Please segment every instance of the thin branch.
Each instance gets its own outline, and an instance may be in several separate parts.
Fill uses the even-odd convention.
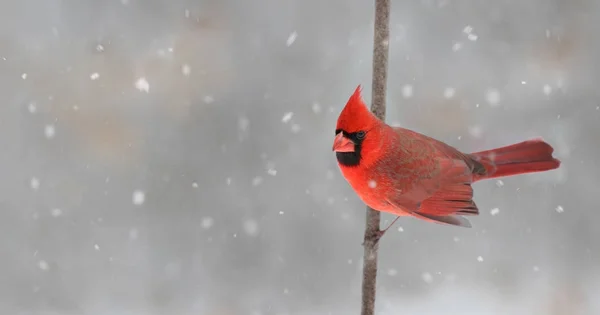
[[[385,120],[386,104],[387,70],[388,64],[390,0],[375,0],[375,12],[374,35],[373,58],[372,91],[371,111],[381,120]],[[367,207],[366,216],[366,224],[364,238],[363,274],[362,293],[362,315],[374,315],[375,311],[376,285],[378,257],[378,242],[381,235],[380,226],[380,212]]]

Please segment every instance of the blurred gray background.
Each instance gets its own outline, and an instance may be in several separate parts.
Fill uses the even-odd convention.
[[[364,86],[364,99],[370,100],[373,1],[345,0],[236,0],[5,0],[0,11],[0,119],[1,165],[0,310],[2,314],[71,314],[334,315],[359,313],[364,207],[341,176],[331,149],[337,115],[358,83]],[[600,111],[599,92],[600,2],[589,0],[474,1],[458,0],[392,1],[388,122],[426,133],[469,153],[541,136],[553,145],[563,164],[558,171],[480,182],[474,186],[481,215],[472,220],[472,230],[436,225],[407,218],[401,219],[380,243],[378,314],[600,315],[599,191]]]

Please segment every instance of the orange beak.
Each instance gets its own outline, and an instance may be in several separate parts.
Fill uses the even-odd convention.
[[[354,152],[355,150],[355,146],[353,142],[349,139],[345,137],[344,137],[342,132],[339,132],[335,137],[333,145],[332,150],[336,152]]]

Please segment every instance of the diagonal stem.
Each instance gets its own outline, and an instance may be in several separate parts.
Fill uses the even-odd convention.
[[[381,120],[385,120],[386,104],[387,70],[388,64],[390,0],[375,0],[375,12],[374,35],[373,58],[372,93],[371,111]],[[378,257],[378,244],[381,234],[380,227],[380,212],[367,207],[366,216],[366,224],[364,238],[363,274],[362,291],[362,315],[374,315],[375,311],[376,285]]]

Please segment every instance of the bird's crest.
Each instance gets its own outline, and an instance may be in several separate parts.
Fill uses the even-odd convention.
[[[354,92],[350,97],[338,118],[336,128],[337,130],[341,129],[349,133],[369,129],[376,120],[375,116],[369,110],[363,100],[361,94],[362,89],[361,85],[358,85]]]

